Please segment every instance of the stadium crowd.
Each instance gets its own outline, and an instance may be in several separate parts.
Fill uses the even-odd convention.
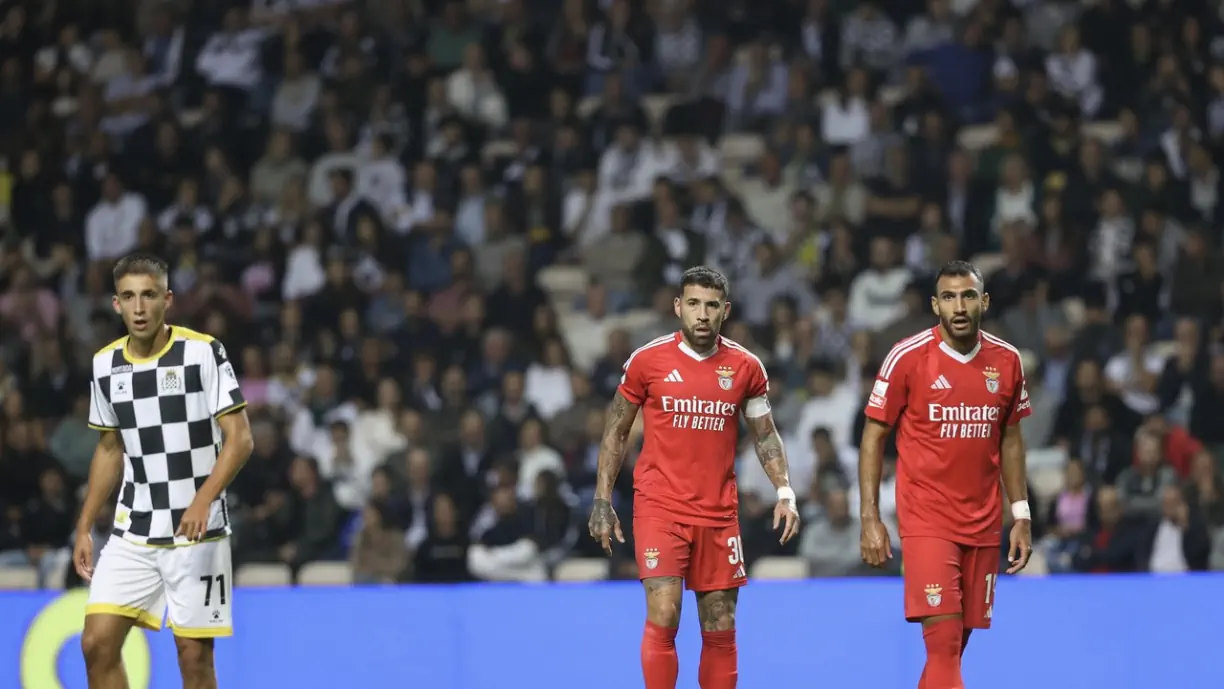
[[[812,576],[861,574],[855,469],[865,393],[884,353],[899,339],[931,325],[929,276],[947,259],[975,258],[993,298],[987,328],[1023,350],[1035,414],[1026,424],[1040,554],[1036,572],[1224,570],[1224,176],[1224,4],[1216,0],[859,0],[249,0],[213,3],[186,0],[4,1],[0,13],[0,568],[33,568],[44,586],[63,582],[79,496],[97,437],[87,426],[90,355],[122,333],[110,305],[112,262],[138,249],[170,260],[174,321],[217,336],[232,353],[249,407],[257,449],[229,492],[239,563],[350,562],[355,582],[548,579],[567,558],[600,556],[585,532],[605,405],[634,346],[675,329],[672,289],[684,267],[706,262],[729,275],[735,312],[725,334],[759,354],[770,369],[775,418],[788,438],[792,483],[800,489],[806,528],[784,551],[768,530],[773,490],[748,450],[739,473],[747,558],[794,556]],[[617,510],[630,520],[632,457],[619,481]],[[631,545],[620,549],[609,575],[636,577]],[[114,516],[105,514],[94,537],[100,549]]]

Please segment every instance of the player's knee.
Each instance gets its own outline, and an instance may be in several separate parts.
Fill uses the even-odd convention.
[[[942,657],[959,658],[962,648],[964,625],[960,616],[935,616],[923,620],[923,635],[928,657]]]
[[[106,629],[97,625],[92,626],[87,624],[81,635],[81,647],[87,670],[92,672],[105,671],[115,668],[121,663],[122,636],[112,633],[107,633]]]
[[[682,581],[677,577],[660,577],[643,580],[647,593],[647,620],[655,624],[664,627],[675,627],[679,625],[683,592]]]
[[[735,629],[737,591],[714,591],[701,594],[698,598],[699,615],[703,632],[727,631]]]
[[[192,681],[210,678],[213,674],[213,644],[211,639],[194,639],[175,637],[180,670],[187,688],[193,686]]]

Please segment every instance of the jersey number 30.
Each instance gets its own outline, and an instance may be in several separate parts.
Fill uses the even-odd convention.
[[[728,558],[730,565],[736,565],[742,563],[744,559],[741,536],[734,536],[727,539],[727,543],[730,551]]]

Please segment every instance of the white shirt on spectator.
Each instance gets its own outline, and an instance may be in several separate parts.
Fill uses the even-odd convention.
[[[521,500],[531,500],[535,494],[535,483],[539,474],[545,471],[551,471],[564,481],[566,474],[564,461],[559,452],[549,446],[541,444],[533,448],[522,450],[519,454],[519,468],[516,492]]]
[[[93,63],[93,53],[85,43],[76,43],[68,49],[66,56],[66,61],[73,70],[81,74],[87,74]],[[40,70],[48,72],[56,70],[60,66],[61,46],[56,43],[40,49],[35,55],[35,67]]]
[[[282,299],[289,301],[311,296],[319,292],[326,283],[326,275],[318,249],[312,245],[300,244],[290,251],[286,261],[286,266],[282,286]]]
[[[295,79],[284,79],[277,87],[271,104],[270,119],[274,125],[284,127],[295,132],[301,132],[308,128],[322,91],[322,82],[314,73],[305,73]]]
[[[131,98],[136,98],[152,94],[157,85],[155,77],[149,76],[134,76],[127,72],[108,81],[104,91],[103,100],[108,104]],[[101,130],[113,136],[122,137],[134,131],[150,119],[149,113],[137,110],[110,115],[103,119],[99,125]]]
[[[851,384],[843,382],[835,386],[831,394],[823,397],[811,397],[804,403],[795,430],[794,442],[800,447],[810,447],[812,431],[822,427],[828,429],[831,441],[836,448],[852,446],[852,437],[859,399],[857,390]]]
[[[116,259],[134,250],[139,242],[140,226],[147,212],[147,204],[142,196],[133,192],[126,192],[114,204],[101,199],[89,213],[86,219],[85,236],[87,257],[92,261]]]
[[[385,220],[389,220],[394,216],[394,212],[405,204],[405,192],[407,175],[402,164],[390,155],[382,158],[367,161],[358,168],[356,176],[356,190],[359,196],[363,197],[373,204]]]
[[[508,120],[508,112],[506,100],[490,71],[484,75],[478,75],[465,68],[461,68],[450,75],[447,81],[447,100],[463,116],[478,121],[491,129],[498,130],[505,126]]]
[[[1123,351],[1109,359],[1103,371],[1104,377],[1121,391],[1120,397],[1126,406],[1135,412],[1142,415],[1152,414],[1159,410],[1160,402],[1156,395],[1133,389],[1134,373],[1132,358],[1128,352]],[[1149,350],[1143,354],[1143,366],[1148,374],[1159,375],[1164,369],[1166,358]]]
[[[262,78],[261,57],[261,48],[265,33],[257,29],[248,29],[235,32],[222,31],[212,35],[201,50],[196,60],[196,70],[212,86],[225,86],[247,90],[251,90],[258,86]]]
[[[314,162],[311,168],[308,183],[308,197],[312,205],[319,209],[328,206],[334,201],[330,178],[332,171],[342,169],[347,169],[356,173],[362,162],[361,158],[353,151],[328,152]]]
[[[1154,539],[1149,564],[1149,571],[1156,573],[1184,573],[1190,570],[1184,553],[1182,529],[1170,521],[1162,520],[1158,527]]]
[[[1091,118],[1099,110],[1104,94],[1097,82],[1097,62],[1095,56],[1086,49],[1082,49],[1070,55],[1059,52],[1048,55],[1046,59],[1046,72],[1053,90],[1068,99],[1077,102],[1085,117]]]
[[[602,200],[608,204],[607,210],[616,205],[630,204],[650,198],[655,180],[665,172],[662,166],[663,160],[654,145],[642,140],[634,151],[626,151],[615,145],[605,150],[600,159],[598,171],[598,186]]]
[[[854,326],[876,332],[895,322],[905,314],[903,294],[912,277],[910,270],[902,265],[885,271],[869,268],[855,277],[851,284],[848,301],[848,309]]]
[[[550,420],[559,412],[573,405],[573,394],[570,371],[563,366],[550,367],[536,361],[528,367],[524,379],[524,397],[545,420]]]
[[[1014,190],[1009,190],[1004,186],[1000,186],[996,193],[995,205],[996,209],[992,225],[996,232],[1003,226],[1012,222],[1023,221],[1033,225],[1036,221],[1036,215],[1034,211],[1035,192],[1031,182],[1026,182]]]
[[[827,99],[822,105],[821,134],[824,141],[831,146],[847,146],[857,143],[867,137],[870,132],[870,117],[868,105],[860,96],[847,99],[836,97]]]

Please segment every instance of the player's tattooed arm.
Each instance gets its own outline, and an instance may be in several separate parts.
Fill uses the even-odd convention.
[[[596,486],[592,509],[588,524],[590,536],[600,542],[606,553],[611,554],[611,540],[613,536],[620,542],[625,542],[619,521],[611,502],[613,489],[625,458],[631,430],[636,419],[639,405],[633,403],[617,391],[609,407],[598,456]]]
[[[753,435],[755,448],[759,461],[775,488],[789,487],[789,473],[785,447],[779,432],[770,413],[766,413],[762,416],[747,419],[747,423]]]
[[[632,403],[618,391],[615,395],[608,409],[598,457],[596,489],[595,496],[596,500],[610,500],[614,486],[626,455],[630,434],[637,417],[639,405]]]

